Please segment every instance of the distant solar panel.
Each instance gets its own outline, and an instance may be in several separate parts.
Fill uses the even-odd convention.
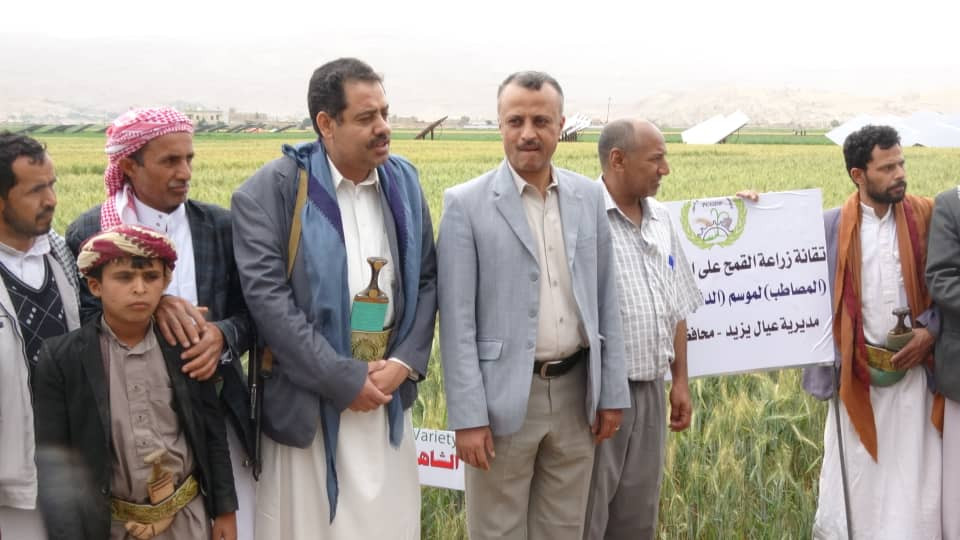
[[[742,128],[749,122],[749,118],[741,111],[737,111],[727,116],[721,115],[715,116],[682,132],[681,139],[684,143],[691,144],[715,144],[725,140],[731,134]]]
[[[837,127],[827,133],[826,137],[837,144],[842,145],[848,135],[866,125],[888,125],[897,130],[900,136],[902,146],[951,147],[960,147],[960,123],[955,122],[960,119],[960,115],[949,116],[929,111],[918,111],[906,118],[892,115],[858,115]]]
[[[432,122],[417,134],[414,138],[416,140],[425,140],[428,133],[433,141],[434,137],[434,131],[436,128],[441,126],[444,121],[449,117],[445,116],[433,122]]]
[[[591,121],[587,116],[580,114],[576,114],[569,118],[567,118],[563,129],[561,133],[561,137],[566,137],[572,134],[580,132],[590,126]]]

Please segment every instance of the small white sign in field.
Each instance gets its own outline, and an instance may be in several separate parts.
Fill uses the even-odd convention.
[[[456,456],[455,439],[455,431],[413,428],[416,445],[419,479],[421,485],[460,490],[464,490],[464,469],[467,465]]]

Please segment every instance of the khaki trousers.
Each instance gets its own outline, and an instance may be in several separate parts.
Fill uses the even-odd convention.
[[[666,413],[664,383],[663,378],[652,381],[630,381],[631,408],[624,411],[621,428],[615,435],[598,446],[595,458],[584,536],[585,540],[642,540],[655,538],[656,533],[666,434]]]
[[[586,362],[582,362],[565,375],[550,380],[533,375],[525,420],[519,432],[510,435],[494,437],[495,457],[488,472],[467,465],[465,478],[468,532],[472,540],[498,539],[515,540],[581,540],[594,452],[592,436],[584,411],[586,383]]]

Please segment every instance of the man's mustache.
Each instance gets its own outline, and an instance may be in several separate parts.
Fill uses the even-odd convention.
[[[893,190],[900,188],[906,189],[907,185],[907,181],[899,181],[891,186],[888,190],[888,191]]]
[[[383,144],[390,144],[390,137],[386,135],[381,135],[370,141],[367,146],[370,149]]]

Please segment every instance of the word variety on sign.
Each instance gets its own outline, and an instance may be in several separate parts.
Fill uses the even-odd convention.
[[[705,304],[687,318],[688,368],[690,376],[714,375],[827,363],[833,360],[831,299],[820,190],[799,191],[762,194],[757,204],[736,198],[706,199],[666,203]]]
[[[456,454],[455,441],[455,435],[453,431],[438,430],[423,428],[413,428],[416,445],[419,479],[421,485],[460,490],[464,490],[464,468],[466,464],[462,462]]]

